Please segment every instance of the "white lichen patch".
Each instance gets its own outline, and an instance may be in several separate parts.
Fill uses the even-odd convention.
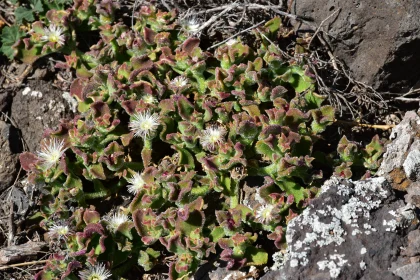
[[[385,231],[395,231],[397,228],[398,224],[396,220],[392,220],[394,219],[388,221],[384,219],[383,222],[383,226],[385,227]]]
[[[323,271],[324,270],[328,269],[330,274],[331,278],[336,278],[340,275],[342,267],[348,262],[344,257],[346,256],[343,254],[334,254],[329,256],[329,259],[317,262],[318,268]]]
[[[283,267],[285,263],[288,259],[288,255],[287,253],[282,251],[278,251],[272,255],[272,258],[274,263],[272,267],[270,269],[274,271],[279,270]]]
[[[320,270],[328,269],[332,278],[336,278],[340,275],[341,269],[344,265],[350,265],[339,252],[338,248],[345,240],[346,235],[369,235],[379,231],[368,222],[371,218],[371,212],[379,208],[383,202],[390,194],[389,190],[386,187],[388,182],[382,177],[361,181],[354,182],[348,181],[351,184],[342,184],[338,178],[333,178],[327,181],[321,189],[321,193],[325,193],[332,187],[334,187],[334,192],[340,195],[341,203],[335,205],[336,201],[329,199],[325,199],[322,209],[315,210],[312,204],[302,212],[302,214],[289,222],[286,234],[286,239],[288,246],[288,250],[286,255],[282,257],[281,261],[287,260],[288,260],[290,267],[306,266],[309,262],[309,258],[313,247],[336,246],[335,255],[334,253],[324,260],[317,263]],[[280,261],[273,258],[275,264],[271,269],[275,269],[279,267],[278,262]],[[293,240],[299,230],[299,240]],[[362,248],[361,253],[362,255],[366,253],[366,248]]]
[[[385,227],[385,231],[391,232],[395,232],[398,228],[402,228],[410,224],[413,219],[415,218],[414,209],[413,205],[409,204],[406,205],[396,210],[396,211],[392,210],[388,212],[390,215],[390,219],[384,219],[383,222],[383,226]]]
[[[234,280],[238,279],[249,280],[254,280],[254,278],[252,277],[248,277],[246,276],[252,273],[251,269],[253,268],[254,270],[257,269],[253,266],[251,266],[250,271],[248,274],[245,273],[240,271],[235,271],[231,272],[224,277],[223,280]]]
[[[77,111],[78,102],[75,98],[71,96],[69,92],[65,91],[62,95],[63,99],[68,103],[70,110],[74,113],[78,112]]]
[[[41,92],[32,90],[30,87],[25,87],[23,91],[22,90],[22,95],[26,96],[27,95],[38,98],[42,98],[43,94]]]
[[[289,250],[285,256],[286,261],[287,260],[290,260],[290,266],[293,267],[301,266],[305,266],[307,265],[309,261],[308,256],[308,252],[304,251],[300,252],[296,252],[292,251]]]

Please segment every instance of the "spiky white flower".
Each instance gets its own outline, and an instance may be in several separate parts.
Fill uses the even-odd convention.
[[[128,185],[128,191],[133,194],[135,195],[144,187],[145,183],[145,182],[141,174],[137,173],[135,173],[131,178],[127,179],[127,182],[131,185]]]
[[[130,218],[126,215],[122,213],[115,213],[113,214],[108,216],[104,218],[108,223],[108,229],[115,232],[121,224],[130,221]]]
[[[274,217],[273,216],[272,212],[274,208],[274,206],[272,205],[262,205],[264,206],[260,206],[256,212],[256,217],[259,222],[265,224],[263,223],[268,223],[272,221]]]
[[[51,138],[48,143],[44,142],[41,147],[41,150],[37,152],[38,157],[41,162],[41,166],[46,169],[48,169],[52,167],[57,164],[64,153],[66,149],[64,140],[60,140],[56,138]]]
[[[155,132],[159,125],[160,118],[158,114],[156,113],[151,114],[149,111],[146,111],[142,113],[137,113],[132,116],[132,121],[130,121],[129,125],[130,129],[134,132],[136,137],[140,137],[144,138],[148,137]]]
[[[182,76],[179,76],[175,78],[170,82],[172,86],[173,86],[177,88],[181,88],[187,85],[188,83],[188,79],[186,77]]]
[[[181,24],[183,30],[189,34],[190,35],[196,35],[200,33],[200,27],[201,23],[199,19],[197,17],[193,16],[189,16],[189,17],[183,20]]]
[[[71,232],[68,226],[58,223],[60,224],[53,224],[48,230],[48,235],[52,237],[54,237],[60,239],[62,238],[67,239],[68,236]]]
[[[65,42],[64,29],[53,24],[51,24],[48,29],[46,26],[44,29],[44,34],[41,38],[42,41],[47,42],[57,43],[59,46],[63,46]]]
[[[146,94],[142,96],[142,100],[146,103],[149,104],[153,104],[157,102],[157,100],[153,95],[149,94]]]
[[[82,270],[79,274],[82,280],[105,280],[112,276],[112,275],[109,270],[106,269],[104,264],[98,264],[94,266],[89,265],[88,269],[84,270]]]
[[[224,127],[215,125],[213,125],[202,132],[202,134],[200,138],[201,145],[205,148],[212,150],[213,150],[217,147],[216,146],[221,144],[224,140],[225,134],[226,136],[227,131]]]

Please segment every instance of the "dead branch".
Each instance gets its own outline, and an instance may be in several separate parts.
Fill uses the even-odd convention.
[[[223,11],[216,15],[214,15],[208,20],[200,26],[196,32],[199,33],[203,30],[209,26],[222,16],[234,8],[237,4],[233,3],[235,4],[230,5],[223,10]]]
[[[44,250],[47,246],[47,243],[43,242],[33,242],[31,241],[21,245],[17,245],[9,246],[0,250],[0,265],[8,265],[6,264],[16,263],[29,260],[38,258],[40,253],[44,252]]]
[[[9,265],[4,266],[0,266],[0,270],[5,270],[11,268],[15,268],[23,266],[27,266],[34,265],[43,264],[48,262],[48,260],[39,260],[37,261],[33,261],[20,263]]]

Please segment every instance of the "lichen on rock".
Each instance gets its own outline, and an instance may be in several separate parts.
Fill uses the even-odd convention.
[[[385,275],[393,260],[398,255],[405,231],[409,224],[415,217],[412,205],[406,205],[395,197],[390,184],[385,178],[381,177],[355,182],[334,177],[324,183],[319,197],[313,200],[308,208],[304,210],[302,214],[290,221],[286,233],[286,239],[288,247],[283,267],[280,271],[268,273],[263,279],[272,279],[273,275],[284,276],[288,279],[358,279],[375,271]],[[275,264],[273,268],[280,267]],[[393,273],[389,272],[390,278]]]

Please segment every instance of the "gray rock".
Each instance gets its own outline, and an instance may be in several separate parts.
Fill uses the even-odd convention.
[[[258,276],[258,271],[255,266],[251,266],[248,272],[246,272],[235,270],[233,271],[228,269],[224,267],[219,267],[215,270],[209,273],[208,278],[210,280],[235,280],[240,279],[249,280],[256,279]],[[194,277],[195,280],[198,278]]]
[[[405,115],[403,119],[400,124],[393,128],[391,134],[390,139],[392,142],[386,146],[386,152],[383,157],[383,160],[379,169],[377,173],[378,176],[387,176],[391,172],[397,169],[402,167],[405,161],[407,153],[418,148],[420,143],[417,134],[420,130],[420,118],[417,113],[413,111],[408,111]]]
[[[409,188],[407,189],[407,193],[405,196],[405,200],[406,202],[416,206],[418,208],[420,208],[420,183],[413,183],[415,184],[411,184]]]
[[[412,263],[414,264],[409,264],[399,268],[394,271],[393,270],[394,274],[399,276],[404,280],[416,280],[420,279],[420,263]]]
[[[268,273],[263,279],[304,279],[312,280],[319,279],[401,279],[388,270],[399,255],[400,248],[404,243],[407,227],[415,217],[412,207],[405,205],[402,200],[397,200],[389,183],[382,177],[361,181],[353,182],[349,180],[341,180],[337,178],[332,178],[324,184],[320,196],[312,201],[309,207],[304,210],[302,214],[289,222],[286,234],[288,248],[282,268],[277,272]],[[277,256],[273,256],[276,268],[281,267],[277,264],[282,258]]]
[[[411,151],[404,162],[403,167],[407,177],[413,181],[419,181],[420,179],[420,151],[416,149]]]
[[[416,50],[420,48],[420,6],[417,0],[402,1],[398,0],[373,0],[365,1],[357,0],[353,1],[343,0],[292,0],[292,13],[305,18],[312,19],[318,25],[335,11],[341,9],[339,13],[324,22],[323,29],[328,32],[335,55],[347,64],[357,79],[380,90],[399,91],[403,88],[407,89],[415,85],[419,78],[417,74],[420,70],[420,53]],[[306,29],[307,25],[301,28]]]
[[[420,230],[418,229],[410,232],[409,231],[408,238],[408,244],[406,250],[405,250],[402,252],[405,256],[412,257],[420,255]]]
[[[262,280],[289,280],[286,275],[284,271],[282,270],[277,270],[275,271],[270,271],[264,275],[261,279]]]

